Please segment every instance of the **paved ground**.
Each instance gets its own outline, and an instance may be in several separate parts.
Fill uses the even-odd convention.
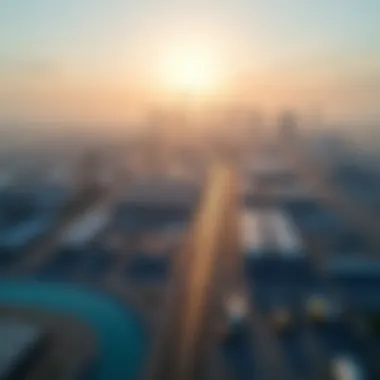
[[[55,380],[71,380],[86,373],[92,361],[96,359],[97,351],[97,343],[93,332],[81,322],[73,318],[39,310],[30,308],[8,307],[0,306],[0,318],[9,318],[13,321],[27,322],[41,326],[49,332],[52,342],[46,351],[36,363],[28,374],[25,380],[40,380],[44,379]]]

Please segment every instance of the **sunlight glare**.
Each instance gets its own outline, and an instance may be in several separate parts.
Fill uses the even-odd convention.
[[[187,49],[178,50],[169,55],[168,56],[163,65],[163,76],[164,86],[172,91],[190,93],[204,93],[213,90],[218,81],[217,61],[216,57],[212,56],[211,52],[205,49],[195,48],[185,48]]]

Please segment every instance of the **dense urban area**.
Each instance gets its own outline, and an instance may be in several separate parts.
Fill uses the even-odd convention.
[[[37,133],[35,137],[14,131],[0,157],[0,380],[26,379],[30,380],[87,379],[106,380],[137,379],[146,375],[158,380],[180,380],[170,368],[177,366],[187,348],[197,372],[181,379],[338,380],[380,379],[380,174],[378,168],[380,157],[340,130],[307,127],[290,111],[273,121],[265,121],[254,111],[250,110],[218,120],[188,120],[182,115],[151,114],[144,125],[122,138],[85,133],[74,136]],[[235,203],[227,211],[236,216],[237,243],[223,247],[212,266],[200,246],[208,240],[207,232],[192,247],[190,239],[196,239],[197,224],[207,223],[195,215],[205,213],[213,197],[220,197],[221,186],[213,185],[213,175],[221,165],[229,174],[230,182],[236,189]],[[224,260],[225,254],[238,266],[234,286],[227,287],[207,269]],[[175,329],[183,314],[188,312],[188,321],[202,321],[193,325],[194,341]],[[188,287],[189,296],[176,298],[172,293],[181,294],[182,284],[193,284]],[[216,234],[215,240],[233,236],[231,223],[224,236]],[[165,366],[163,375],[153,368],[156,361]],[[219,217],[210,218],[216,226]],[[207,198],[208,187],[214,189]],[[168,308],[180,311],[170,313]]]

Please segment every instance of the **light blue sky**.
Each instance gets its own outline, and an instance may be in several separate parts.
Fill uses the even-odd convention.
[[[359,84],[361,93],[358,110],[363,106],[363,113],[374,112],[380,93],[380,0],[374,0],[229,0],[202,1],[118,0],[0,0],[0,100],[8,98],[9,91],[13,94],[12,112],[18,114],[25,111],[25,101],[20,94],[20,106],[14,103],[26,82],[31,81],[56,81],[57,75],[73,76],[85,80],[85,74],[90,72],[100,78],[111,71],[116,75],[135,60],[140,47],[145,44],[146,30],[156,36],[169,22],[176,26],[172,33],[180,33],[182,27],[199,29],[200,25],[213,29],[221,30],[239,45],[247,54],[247,66],[259,72],[266,71],[276,73],[280,76],[288,70],[298,72],[303,82],[313,82],[314,73],[322,75],[328,86],[332,83],[352,88]],[[0,118],[5,109],[0,106]],[[1,91],[1,81],[6,84]],[[53,111],[49,117],[54,117]]]

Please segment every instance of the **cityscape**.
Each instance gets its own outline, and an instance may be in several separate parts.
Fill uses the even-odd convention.
[[[253,379],[351,379],[377,379],[379,375],[377,355],[379,349],[378,314],[380,282],[377,226],[380,178],[369,163],[371,158],[356,158],[351,149],[358,149],[333,134],[303,134],[295,114],[288,112],[278,118],[275,133],[264,134],[257,118],[244,117],[244,124],[233,128],[237,136],[248,133],[239,146],[234,136],[224,141],[210,133],[206,146],[169,140],[168,129],[160,128],[160,138],[147,134],[120,144],[88,144],[86,153],[63,158],[58,152],[46,157],[45,165],[35,158],[36,165],[4,177],[1,192],[1,330],[7,336],[8,354],[2,356],[2,375],[4,379],[138,378],[145,375],[153,379]],[[180,328],[194,308],[202,310],[194,317],[193,334],[203,334],[192,341]],[[191,370],[181,373],[182,348],[188,346]],[[344,377],[346,372],[361,374],[356,377]],[[190,285],[190,293],[181,293]]]
[[[0,1],[0,380],[380,380],[380,95],[379,4],[376,0],[266,1],[194,1],[190,2],[70,0]]]

